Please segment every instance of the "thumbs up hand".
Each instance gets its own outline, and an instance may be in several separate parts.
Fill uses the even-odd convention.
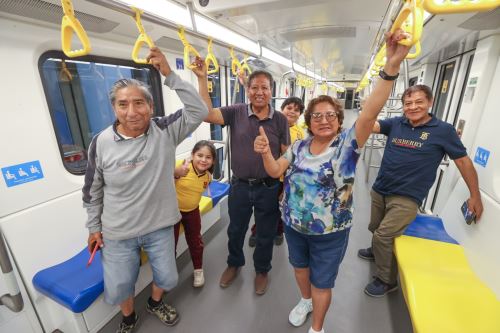
[[[256,153],[265,154],[269,152],[270,150],[269,145],[269,141],[265,132],[264,128],[261,126],[259,128],[259,134],[256,138],[254,142],[254,150]]]
[[[174,173],[174,177],[177,179],[181,177],[185,177],[188,174],[189,170],[189,165],[190,161],[189,159],[185,159],[183,163],[184,164],[182,164],[175,168]]]

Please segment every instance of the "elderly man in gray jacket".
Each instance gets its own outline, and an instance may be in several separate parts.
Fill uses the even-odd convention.
[[[175,90],[184,105],[183,109],[162,118],[152,118],[153,110],[152,95],[144,84],[137,80],[123,79],[116,82],[110,92],[110,100],[117,119],[115,123],[94,137],[88,151],[89,158],[83,190],[83,201],[88,214],[87,227],[89,231],[88,246],[90,250],[97,246],[102,248],[102,257],[105,289],[104,296],[106,302],[115,305],[120,305],[123,317],[117,332],[131,332],[138,321],[134,309],[134,288],[139,272],[141,246],[147,253],[153,272],[152,294],[148,301],[147,311],[157,316],[164,324],[174,325],[179,319],[176,309],[162,301],[163,292],[172,288],[177,284],[178,276],[175,260],[173,225],[180,220],[173,177],[176,146],[198,127],[208,113],[208,109],[192,85],[181,80],[171,69],[163,53],[157,48],[152,48],[147,60],[165,77],[164,84]]]

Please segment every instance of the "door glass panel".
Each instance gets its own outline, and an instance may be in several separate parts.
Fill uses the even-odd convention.
[[[445,107],[447,104],[448,97],[450,94],[451,89],[452,91],[451,82],[456,64],[456,61],[451,62],[442,66],[438,83],[438,89],[436,92],[436,99],[432,113],[439,119],[446,120],[443,118],[445,115]]]

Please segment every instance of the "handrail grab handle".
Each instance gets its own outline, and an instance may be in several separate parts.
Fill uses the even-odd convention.
[[[438,3],[434,0],[426,0],[423,2],[423,6],[426,11],[432,14],[439,14],[462,13],[480,11],[485,11],[492,10],[500,6],[500,0],[479,0],[473,1],[467,0],[455,1],[453,2],[449,0],[442,1],[442,3]]]
[[[139,52],[145,42],[150,48],[156,47],[151,39],[146,33],[141,21],[141,16],[143,13],[143,11],[135,7],[130,7],[135,13],[134,19],[137,27],[139,31],[139,35],[134,45],[132,52],[132,58],[134,62],[141,64],[146,64],[148,63],[147,59],[143,58],[139,58]]]
[[[197,50],[191,45],[190,44],[185,37],[184,27],[180,27],[178,31],[178,35],[180,39],[184,46],[184,65],[189,68],[192,69],[196,68],[196,64],[192,64],[190,61],[189,56],[190,54],[194,54],[197,57],[201,58],[201,57]]]
[[[21,293],[16,279],[14,273],[7,249],[4,240],[2,233],[0,229],[0,268],[3,274],[4,278],[6,282],[7,288],[8,293],[0,296],[0,305],[5,305],[9,309],[14,312],[19,312],[23,310],[24,305]]]
[[[207,51],[208,52],[206,57],[205,62],[207,69],[207,74],[213,74],[218,72],[219,70],[219,65],[217,60],[212,50],[212,38],[210,38],[208,42]],[[212,65],[213,63],[214,69],[210,70],[209,68],[211,63]]]
[[[89,54],[91,51],[91,45],[88,37],[86,32],[78,19],[74,16],[74,9],[71,0],[61,0],[61,2],[64,14],[61,25],[61,39],[62,49],[65,55],[72,58],[73,57],[83,56]],[[71,45],[73,34],[74,32],[77,36],[82,45],[81,49],[72,50]]]
[[[420,39],[422,33],[423,25],[423,15],[422,0],[407,0],[397,17],[392,26],[390,30],[393,33],[400,28],[406,32],[411,34],[411,38],[399,41],[399,44],[410,46],[415,45]],[[411,18],[411,25],[408,19]]]

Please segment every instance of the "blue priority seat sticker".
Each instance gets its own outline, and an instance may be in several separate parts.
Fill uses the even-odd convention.
[[[476,153],[474,157],[474,162],[477,164],[481,165],[482,167],[486,167],[490,155],[490,151],[487,150],[481,147],[477,147]]]
[[[28,162],[16,165],[4,167],[1,168],[2,174],[5,181],[7,187],[11,187],[24,184],[30,182],[40,179],[44,178],[43,172],[39,160],[36,161]]]

